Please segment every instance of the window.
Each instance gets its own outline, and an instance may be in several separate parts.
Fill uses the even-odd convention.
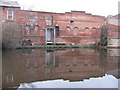
[[[37,25],[35,25],[34,28],[34,34],[37,35],[38,33],[39,26]]]
[[[74,27],[74,30],[78,30],[78,27]]]
[[[7,75],[7,83],[13,83],[14,79],[13,81],[13,74],[9,74],[11,75]]]
[[[9,20],[13,20],[14,12],[15,11],[8,11],[7,14],[7,19]]]
[[[56,26],[56,36],[59,36],[60,32],[59,34],[59,28],[60,27]]]
[[[73,22],[71,19],[70,24],[74,24],[74,20]]]
[[[92,30],[96,30],[96,27],[93,27]]]
[[[71,29],[72,28],[68,25],[66,28],[66,30],[70,31]]]
[[[85,31],[87,28],[89,31],[89,27],[85,27]]]
[[[34,28],[35,31],[38,31],[39,27],[38,25],[35,25]]]
[[[30,35],[31,32],[30,27],[31,26],[27,25],[25,27],[25,34]]]

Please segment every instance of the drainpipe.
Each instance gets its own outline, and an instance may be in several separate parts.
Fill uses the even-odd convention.
[[[47,26],[46,29],[46,38],[45,43],[47,46]]]
[[[54,28],[54,46],[56,43],[56,28]]]

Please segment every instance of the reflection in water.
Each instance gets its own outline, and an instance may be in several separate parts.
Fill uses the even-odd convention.
[[[46,68],[48,66],[57,66],[57,59],[55,53],[55,51],[50,50],[46,50],[45,53],[45,64]]]
[[[101,77],[105,76],[106,73],[114,75],[117,78],[119,78],[118,73],[117,73],[119,69],[118,66],[118,57],[113,55],[107,55],[107,52],[109,52],[109,50],[88,49],[74,49],[56,50],[52,50],[34,49],[22,49],[18,50],[10,50],[8,51],[4,50],[3,53],[3,77],[2,83],[3,83],[2,87],[11,87],[19,85],[22,83],[28,83],[38,81],[56,80],[60,79],[64,80],[68,80],[71,82],[83,81],[83,80],[92,78],[93,77]]]
[[[12,83],[13,81],[13,74],[9,74],[8,76],[7,74],[7,83]]]
[[[28,83],[24,83],[20,84],[20,85],[18,89],[19,90],[19,88],[118,88],[118,81],[114,76],[110,75],[104,75],[106,76],[95,78],[90,78],[89,80],[85,80],[81,82],[82,81],[73,82],[69,82],[67,79],[66,81],[62,80],[55,80],[43,81]]]

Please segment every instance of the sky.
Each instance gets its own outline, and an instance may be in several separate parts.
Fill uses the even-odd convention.
[[[20,88],[100,88],[98,89],[103,88],[110,88],[110,89],[111,90],[111,88],[119,88],[118,87],[118,80],[120,80],[116,78],[112,75],[108,75],[106,74],[105,76],[96,78],[85,79],[82,81],[70,82],[67,80],[63,80],[61,79],[55,80],[41,81],[29,83],[21,83],[19,87],[18,86],[18,90],[20,90]]]
[[[85,11],[87,13],[91,13],[93,15],[99,15],[103,16],[114,15],[118,14],[118,3],[120,0],[10,0],[13,1],[18,1],[19,5],[20,3],[21,9],[32,9],[34,11],[39,11],[54,12],[59,13],[70,12],[72,10],[81,11]]]

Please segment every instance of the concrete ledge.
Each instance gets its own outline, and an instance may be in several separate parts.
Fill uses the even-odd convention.
[[[46,36],[34,35],[23,35],[23,37],[44,37]]]
[[[99,38],[101,37],[91,36],[59,36],[59,38],[71,38],[75,37],[80,38]]]
[[[98,48],[94,45],[36,45],[32,46],[20,46],[16,48],[19,49],[34,49],[37,48],[35,49],[40,48]]]

